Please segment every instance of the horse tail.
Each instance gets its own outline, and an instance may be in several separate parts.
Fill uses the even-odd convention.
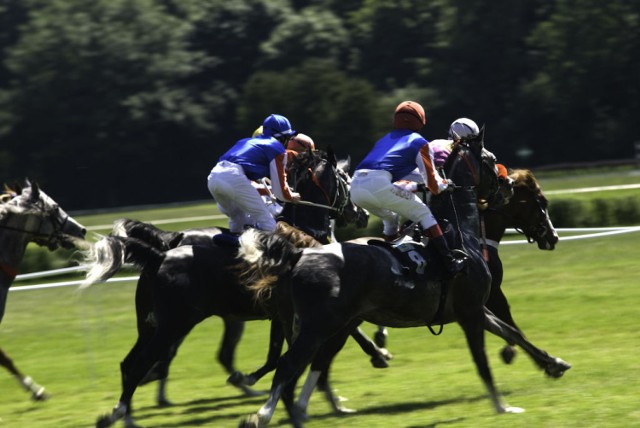
[[[258,301],[263,301],[269,298],[272,291],[278,284],[278,278],[286,276],[295,265],[302,255],[302,249],[297,247],[289,240],[280,234],[250,229],[243,233],[240,239],[240,247],[238,251],[238,257],[241,261],[238,267],[240,283],[254,293],[254,298]]]
[[[94,284],[106,281],[114,275],[122,268],[125,263],[131,263],[139,269],[144,269],[145,272],[156,271],[164,259],[165,253],[139,239],[116,236],[106,236],[94,244],[91,249],[84,253],[84,264],[89,267],[86,274],[85,280],[80,284],[79,288],[84,289]]]
[[[116,236],[136,238],[150,245],[159,250],[164,251],[175,248],[184,236],[183,232],[172,232],[164,231],[149,223],[146,223],[136,220],[124,218],[115,221],[113,228],[112,235]]]

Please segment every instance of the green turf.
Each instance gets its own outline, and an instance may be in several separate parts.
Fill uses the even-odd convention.
[[[638,256],[640,237],[637,233],[579,241],[561,241],[554,252],[543,252],[530,245],[504,246],[501,251],[505,269],[504,286],[517,322],[535,344],[574,365],[561,380],[546,379],[521,352],[511,367],[498,360],[499,340],[487,335],[487,349],[497,385],[511,405],[526,408],[526,413],[518,415],[494,415],[458,327],[449,324],[441,337],[433,337],[426,328],[391,330],[388,348],[396,355],[388,370],[371,369],[368,359],[352,341],[337,358],[332,373],[333,385],[359,413],[337,419],[319,394],[312,396],[309,427],[583,427],[627,427],[640,425],[637,395],[640,364],[637,354],[640,338],[637,328],[637,309],[640,298]],[[79,295],[73,287],[36,291],[11,292],[2,328],[2,346],[20,366],[53,394],[49,402],[34,404],[7,373],[0,372],[0,427],[91,427],[98,415],[109,411],[116,404],[120,390],[119,363],[131,347],[135,337],[133,297],[135,283],[98,285]],[[214,359],[221,332],[221,321],[214,317],[200,324],[187,339],[172,367],[169,394],[177,406],[163,409],[154,407],[155,386],[140,387],[134,400],[138,422],[147,427],[235,427],[242,416],[258,410],[265,398],[245,398],[225,383],[226,376]],[[249,371],[263,362],[267,341],[268,323],[250,322],[239,350],[237,366]],[[280,404],[271,426],[286,426],[285,411]],[[262,381],[257,387],[267,390],[270,378]],[[366,324],[365,329],[372,334],[375,328]]]
[[[337,358],[332,371],[333,387],[350,400],[345,403],[359,412],[342,418],[334,417],[320,393],[311,398],[309,427],[385,427],[412,428],[435,427],[640,427],[637,392],[640,369],[637,307],[640,303],[638,252],[640,231],[629,234],[560,243],[554,252],[539,251],[535,245],[508,245],[500,249],[505,268],[504,287],[517,322],[535,344],[574,365],[561,380],[547,379],[521,351],[512,366],[504,365],[497,356],[502,342],[487,334],[487,350],[497,386],[509,404],[527,409],[521,415],[495,415],[471,359],[459,327],[448,325],[441,337],[433,337],[426,328],[390,330],[389,349],[396,356],[388,370],[373,369],[356,343],[349,341]],[[18,366],[53,394],[47,403],[34,403],[9,374],[0,370],[0,427],[88,427],[116,404],[120,391],[119,364],[135,341],[134,282],[94,286],[80,295],[74,287],[10,292],[6,313],[0,328],[0,346],[11,355]],[[134,397],[135,414],[139,424],[148,427],[236,427],[242,416],[257,411],[267,398],[245,398],[225,382],[227,376],[214,359],[221,336],[221,320],[213,317],[198,325],[182,346],[172,368],[168,393],[176,406],[162,409],[154,407],[155,385],[141,387]],[[218,216],[214,203],[176,204],[167,209],[156,208],[74,216],[93,231],[106,234],[114,220],[124,216],[149,222],[174,217]],[[537,174],[544,190],[639,182],[634,170],[619,173],[564,176]],[[268,337],[267,322],[249,322],[238,351],[237,366],[248,372],[264,362]],[[225,224],[224,218],[191,222],[162,223],[165,231]],[[285,410],[279,405],[271,426],[287,426]],[[257,389],[269,389],[270,375],[258,384]],[[372,335],[375,327],[367,324],[364,329]],[[56,282],[75,278],[54,278]]]

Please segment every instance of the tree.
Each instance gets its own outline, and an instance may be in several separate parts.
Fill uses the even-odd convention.
[[[534,106],[538,125],[547,131],[539,136],[547,142],[548,156],[540,155],[541,162],[562,162],[627,157],[631,158],[633,153],[633,142],[638,139],[633,125],[640,115],[640,59],[637,53],[640,48],[640,3],[616,0],[603,3],[595,0],[559,0],[549,19],[539,23],[528,42],[535,57],[534,68],[537,72],[522,89],[530,106]]]
[[[11,111],[15,119],[5,140],[17,160],[12,174],[41,179],[53,195],[72,184],[84,200],[60,200],[66,207],[93,206],[108,206],[118,203],[133,203],[155,189],[160,193],[172,177],[154,171],[170,171],[177,150],[188,150],[188,143],[178,149],[166,139],[178,135],[177,128],[190,131],[182,134],[192,136],[213,131],[209,107],[202,104],[202,95],[191,93],[184,82],[199,70],[206,58],[201,54],[187,49],[187,41],[191,31],[190,25],[167,14],[151,0],[50,0],[31,10],[29,22],[23,27],[19,42],[8,50],[6,63],[12,78],[9,89],[0,95],[0,111]],[[153,173],[141,176],[140,170]]]
[[[239,122],[245,129],[254,129],[269,113],[278,113],[287,116],[292,122],[295,129],[312,137],[316,143],[316,147],[324,149],[330,144],[341,157],[351,156],[354,161],[360,160],[368,151],[373,143],[380,135],[381,130],[388,127],[388,120],[381,124],[376,121],[379,116],[379,96],[369,83],[361,79],[351,78],[336,68],[333,62],[321,60],[311,60],[290,68],[284,72],[266,72],[256,73],[245,85],[238,113]]]

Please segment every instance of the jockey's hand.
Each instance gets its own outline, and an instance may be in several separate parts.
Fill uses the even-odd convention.
[[[291,192],[291,197],[290,201],[294,203],[299,202],[301,199],[301,197],[299,193],[295,192]]]
[[[447,187],[442,191],[450,193],[454,191],[456,186],[455,186],[454,182],[450,179],[446,179],[447,185]]]

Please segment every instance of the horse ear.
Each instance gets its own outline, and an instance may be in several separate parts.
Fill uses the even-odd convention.
[[[349,154],[346,159],[342,159],[338,161],[338,168],[345,172],[349,173],[350,169],[351,159]]]
[[[329,145],[327,148],[327,157],[330,163],[335,167],[337,167],[337,159],[334,151],[332,145]]]
[[[484,123],[480,129],[479,134],[479,140],[482,146],[483,147],[484,147],[485,129],[485,125]]]

